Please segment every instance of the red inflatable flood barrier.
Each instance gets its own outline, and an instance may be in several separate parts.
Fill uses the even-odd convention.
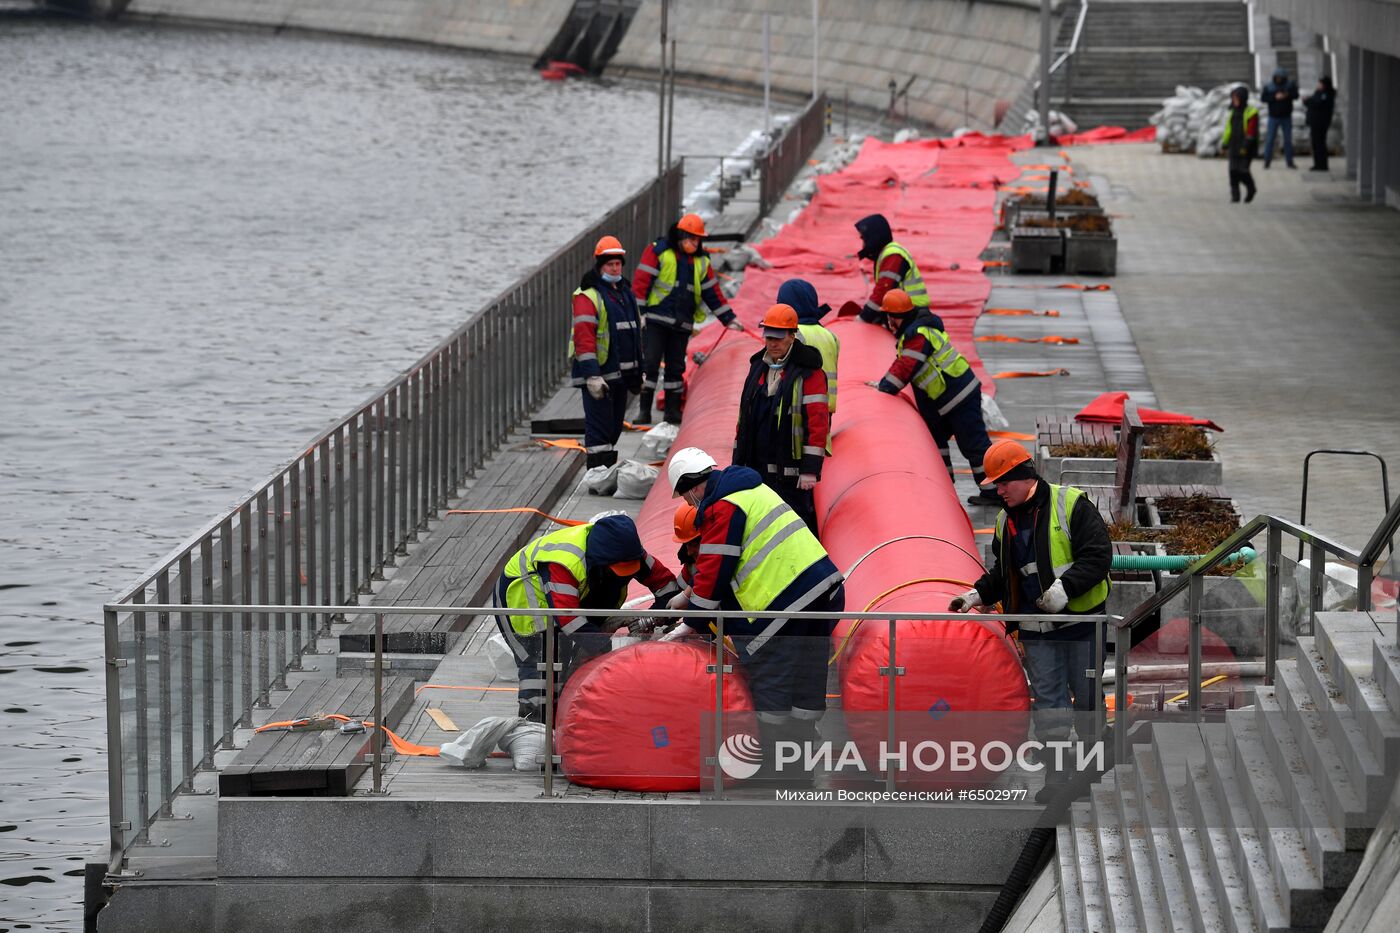
[[[556,744],[563,770],[574,784],[603,788],[659,792],[700,790],[703,757],[714,754],[710,747],[715,693],[714,676],[705,671],[712,658],[708,651],[692,644],[648,642],[604,654],[581,667],[569,679],[559,700]],[[724,702],[726,735],[758,733],[748,688],[740,677],[726,680]]]
[[[743,291],[731,303],[751,333],[739,335],[708,326],[692,340],[690,349],[709,353],[704,365],[689,367],[685,421],[672,448],[700,447],[725,466],[731,455],[741,385],[755,351],[757,325],[785,278],[805,277],[832,306],[868,295],[869,287],[852,255],[860,245],[852,223],[869,212],[885,212],[899,240],[914,254],[949,333],[991,389],[970,338],[990,288],[977,258],[994,230],[995,186],[1018,173],[1006,156],[1025,141],[971,137],[955,141],[925,141],[896,146],[870,141],[851,168],[819,179],[819,193],[797,219],[760,248],[773,267],[747,270]],[[880,327],[830,315],[825,322],[841,340],[839,408],[834,420],[833,456],[825,466],[815,497],[823,544],[848,577],[845,602],[851,610],[938,611],[982,573],[972,528],[931,437],[907,394],[889,397],[863,383],[880,377],[894,358],[894,339]],[[1025,738],[1029,705],[1027,686],[1014,647],[996,620],[971,618],[946,622],[898,622],[897,663],[907,671],[897,684],[898,742],[1018,742]],[[561,751],[572,780],[601,786],[660,791],[698,786],[698,774],[655,776],[645,717],[619,698],[627,692],[677,691],[698,696],[711,681],[703,668],[674,670],[645,644],[593,661],[570,680],[560,709]],[[832,647],[840,647],[840,706],[866,763],[878,762],[879,745],[887,736],[888,680],[877,673],[889,663],[888,623],[842,624]],[[648,552],[676,569],[672,519],[676,504],[662,473],[637,522]],[[989,776],[979,771],[952,774],[904,772],[906,784],[973,782]],[[725,690],[741,689],[740,666]],[[612,741],[613,729],[628,731],[625,743]],[[682,758],[698,772],[698,757],[687,752]]]

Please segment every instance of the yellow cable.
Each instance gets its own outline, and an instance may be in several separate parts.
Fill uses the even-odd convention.
[[[948,583],[969,587],[974,585],[969,582],[953,578],[929,577],[906,581],[888,589],[880,594],[869,602],[862,611],[869,612],[879,603],[887,597],[906,587],[925,582]],[[841,643],[828,662],[829,666],[837,661],[863,620],[858,619],[844,637]]]

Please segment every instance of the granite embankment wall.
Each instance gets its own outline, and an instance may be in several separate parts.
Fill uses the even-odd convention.
[[[888,105],[891,79],[902,89],[910,80],[908,110],[911,119],[947,130],[962,125],[988,130],[1033,77],[1038,61],[1038,1],[1028,0],[820,0],[820,82],[837,106],[846,95],[854,108],[882,110]],[[304,29],[390,39],[418,41],[460,48],[535,57],[545,50],[569,15],[571,0],[131,0],[127,14]],[[706,0],[671,3],[670,35],[677,40],[678,70],[684,78],[749,89],[761,87],[763,79],[763,17],[771,13],[772,82],[778,93],[807,95],[812,85],[812,0]],[[608,73],[654,74],[658,64],[661,0],[643,0]]]

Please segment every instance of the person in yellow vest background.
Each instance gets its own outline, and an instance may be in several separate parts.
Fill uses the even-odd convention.
[[[1105,523],[1091,499],[1077,488],[1049,484],[1038,477],[1027,451],[1017,442],[1006,440],[991,445],[984,459],[988,484],[993,484],[1006,505],[996,518],[992,567],[966,592],[951,601],[949,611],[966,612],[1000,603],[1006,613],[1036,613],[1064,615],[1065,620],[1019,624],[1032,697],[1036,739],[1042,743],[1068,739],[1075,712],[1092,713],[1095,708],[1095,691],[1100,689],[1094,666],[1094,625],[1075,621],[1074,615],[1102,614],[1108,594],[1112,546]],[[1046,763],[1046,786],[1036,797],[1043,803],[1068,776]]]
[[[618,461],[615,446],[623,430],[629,397],[641,390],[642,332],[637,303],[623,274],[625,251],[617,237],[604,236],[595,244],[593,268],[587,271],[572,296],[572,328],[569,349],[572,384],[582,389],[587,467],[610,466]]]
[[[704,249],[706,230],[702,219],[693,213],[685,215],[662,237],[646,247],[637,265],[633,283],[633,294],[644,307],[646,330],[644,345],[644,365],[638,424],[649,424],[660,371],[664,367],[665,421],[679,425],[682,415],[687,343],[696,324],[704,320],[707,310],[733,331],[744,329],[720,289],[718,277]]]

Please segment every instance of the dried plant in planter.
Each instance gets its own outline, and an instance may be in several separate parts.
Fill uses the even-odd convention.
[[[1072,188],[1057,194],[1056,201],[1057,206],[1090,207],[1100,207],[1099,201],[1095,196],[1077,188]],[[1046,207],[1046,198],[1041,195],[1027,195],[1022,198],[1020,203],[1025,207],[1042,208]]]
[[[1143,459],[1156,460],[1184,460],[1199,461],[1210,460],[1213,454],[1213,445],[1205,429],[1192,425],[1161,425],[1148,428],[1145,434],[1142,455]],[[1049,452],[1051,456],[1085,458],[1112,458],[1117,456],[1117,445],[1110,443],[1069,443],[1050,447]]]
[[[1022,218],[1019,222],[1022,226],[1028,227],[1069,229],[1079,233],[1107,234],[1111,233],[1110,221],[1106,215],[1098,214],[1077,213],[1057,216],[1053,221],[1047,216],[1042,217],[1038,216]]]
[[[1148,541],[1162,543],[1168,555],[1202,555],[1211,551],[1238,530],[1239,524],[1233,506],[1227,501],[1198,495],[1187,497],[1170,497],[1157,500],[1158,514],[1168,527],[1143,528],[1124,518],[1107,526],[1111,540]],[[1210,571],[1211,575],[1228,576],[1234,574],[1246,564],[1240,560],[1220,565]]]

